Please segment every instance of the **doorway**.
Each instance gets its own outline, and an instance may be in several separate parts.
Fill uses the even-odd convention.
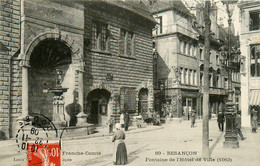
[[[88,96],[87,98],[88,104],[88,108],[91,110],[88,110],[89,114],[88,118],[87,119],[88,123],[90,123],[98,125],[102,124],[102,121],[106,121],[108,114],[108,105],[111,94],[110,92],[105,89],[96,89],[92,91],[91,91]]]
[[[91,119],[91,123],[96,124],[98,124],[98,110],[97,112],[98,108],[98,104],[99,104],[98,100],[94,101],[91,101],[91,109],[90,113],[92,117]]]

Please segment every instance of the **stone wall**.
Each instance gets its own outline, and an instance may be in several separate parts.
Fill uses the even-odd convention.
[[[53,38],[58,39],[65,43],[72,51],[72,65],[73,71],[67,72],[64,78],[63,86],[69,86],[78,89],[79,75],[77,71],[79,62],[79,56],[84,55],[85,68],[84,69],[84,104],[87,104],[87,94],[96,87],[103,87],[111,93],[111,98],[109,104],[109,108],[113,110],[113,114],[119,114],[120,107],[116,107],[116,99],[120,92],[121,87],[136,88],[136,109],[138,109],[138,92],[142,87],[149,89],[149,107],[153,108],[153,86],[152,82],[153,76],[153,64],[151,27],[151,23],[147,23],[140,15],[131,14],[122,8],[103,4],[92,8],[91,3],[84,4],[80,2],[73,3],[64,1],[57,2],[43,1],[36,2],[28,0],[25,0],[25,17],[23,17],[25,32],[24,40],[25,54],[20,54],[20,1],[16,0],[2,0],[0,3],[0,39],[3,43],[10,51],[6,53],[0,53],[0,135],[3,131],[7,137],[15,135],[15,127],[17,123],[17,118],[21,115],[22,109],[22,69],[19,63],[19,59],[30,60],[30,56],[36,46],[45,39]],[[109,25],[109,30],[111,35],[110,44],[110,52],[101,52],[90,50],[89,40],[91,39],[91,26],[92,20],[103,21]],[[135,33],[135,54],[134,58],[128,58],[119,54],[119,44],[120,46],[119,36],[121,27]],[[46,73],[41,73],[42,76],[35,79],[31,78],[38,72],[36,71],[31,72],[32,68],[28,70],[33,74],[29,76],[29,86],[32,87],[35,81],[39,81],[39,79],[52,79],[46,75]],[[36,92],[40,94],[45,87],[41,84]],[[112,80],[106,79],[109,74],[114,75]],[[32,100],[28,102],[36,101],[39,102],[36,95]],[[67,105],[71,102],[70,96],[67,96]],[[11,66],[8,60],[12,57]],[[10,113],[10,121],[8,120],[9,114]],[[72,90],[68,94],[72,95]],[[73,79],[67,78],[68,77],[73,77]],[[45,97],[40,96],[41,99]]]
[[[103,5],[102,7],[87,4],[85,7],[85,39],[91,39],[91,24],[93,20],[99,20],[100,22],[108,24],[110,35],[110,49],[108,52],[102,51],[96,51],[91,49],[91,45],[85,45],[84,52],[84,58],[86,63],[84,77],[85,82],[84,86],[85,88],[84,93],[86,98],[92,87],[99,84],[103,84],[109,87],[109,91],[114,95],[120,94],[120,88],[125,87],[136,88],[136,112],[138,108],[138,92],[137,88],[145,82],[146,83],[153,80],[153,63],[151,27],[145,24],[145,20],[141,20],[137,15],[135,21],[130,18],[132,14],[128,14],[122,9],[117,9],[110,6]],[[130,31],[132,31],[135,35],[135,53],[134,58],[125,57],[119,53],[120,37],[120,27]],[[113,114],[119,116],[120,110],[113,105]],[[149,95],[150,108],[153,108],[153,95]],[[107,80],[106,78],[108,74],[113,74],[113,80]],[[153,93],[152,88],[150,88],[149,93]]]
[[[20,83],[13,77],[19,78],[18,70],[19,71],[17,64],[19,63],[13,57],[11,62],[10,59],[18,51],[19,45],[19,35],[20,3],[18,0],[2,0],[0,3],[0,40],[10,51],[0,53],[0,133],[0,139],[4,137],[9,137],[12,133],[12,129],[8,130],[10,125],[10,128],[12,128],[12,123],[13,123],[12,119],[18,116],[19,112],[21,112],[21,108],[18,101],[20,96],[18,85],[19,87]],[[10,67],[10,62],[13,66],[14,67]]]

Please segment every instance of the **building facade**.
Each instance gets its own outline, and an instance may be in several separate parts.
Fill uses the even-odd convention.
[[[196,16],[191,14],[190,12],[181,1],[175,1],[161,2],[152,6],[152,12],[158,23],[157,27],[154,31],[153,36],[156,47],[156,52],[155,57],[157,62],[154,70],[156,82],[154,84],[156,89],[155,100],[155,108],[160,111],[161,110],[165,111],[167,115],[171,114],[173,117],[180,118],[189,119],[189,114],[192,109],[197,112],[198,117],[202,116],[203,95],[204,78],[203,74],[204,64],[204,32],[203,34],[204,20],[202,10],[197,10]],[[217,6],[212,6],[210,15],[212,35],[210,39],[210,58],[209,81],[210,85],[209,100],[209,104],[210,116],[224,110],[227,98],[228,80],[228,73],[222,62],[223,57],[219,49],[224,45],[228,45],[226,39],[228,35],[224,27],[219,26],[217,22]],[[236,95],[233,96],[234,100],[240,97],[240,82],[238,76],[238,71],[233,71],[233,80],[232,84],[233,89],[237,89]],[[234,41],[233,46],[239,41],[232,34]],[[240,99],[238,99],[236,103],[238,109]],[[198,9],[203,6],[198,5]]]
[[[241,62],[241,94],[242,100],[241,98],[242,110],[242,123],[246,126],[250,126],[250,112],[254,107],[258,112],[258,125],[260,122],[260,81],[260,39],[259,35],[260,31],[260,3],[258,2],[249,1],[245,2],[241,1],[238,5],[240,9],[240,15],[241,31],[240,35],[241,47],[241,53],[244,57]]]
[[[137,115],[141,111],[146,111],[153,106],[153,66],[152,43],[152,29],[155,24],[153,18],[142,3],[117,1],[104,1],[100,2],[84,1],[32,1],[26,0],[18,1],[2,0],[1,5],[1,41],[10,50],[1,54],[1,93],[1,119],[0,130],[8,137],[13,137],[18,118],[28,115],[33,116],[38,113],[54,121],[54,104],[58,98],[52,99],[57,90],[62,90],[64,99],[59,99],[63,106],[63,114],[58,116],[63,118],[66,126],[75,126],[87,124],[105,125],[110,115],[115,116],[117,121],[119,114],[123,111],[127,111],[133,115]]]
[[[162,2],[152,5],[152,12],[154,17],[157,21],[158,25],[153,34],[155,44],[158,55],[156,58],[157,64],[155,71],[157,71],[155,80],[157,80],[155,98],[155,108],[161,115],[166,114],[170,114],[174,117],[180,118],[184,117],[188,118],[188,114],[191,109],[199,110],[199,82],[198,77],[199,67],[197,58],[198,48],[197,32],[192,27],[192,16],[182,3],[177,1]]]

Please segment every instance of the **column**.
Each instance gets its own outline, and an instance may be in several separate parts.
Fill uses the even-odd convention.
[[[29,62],[27,60],[23,60],[20,62],[20,66],[22,66],[22,113],[21,118],[24,118],[29,115],[29,108],[28,110],[29,106],[28,105],[29,101],[28,84],[28,72]]]
[[[247,73],[246,74],[242,74],[240,79],[241,81],[241,112],[242,126],[249,127],[251,126],[251,121],[249,112],[249,108],[250,86],[250,65],[250,58],[245,58],[245,63],[244,61],[245,68],[243,73]],[[241,55],[245,55],[246,56],[250,55],[250,41],[248,41],[244,38],[241,42]]]
[[[84,89],[83,82],[83,72],[85,71],[81,70],[76,71],[78,72],[78,100],[81,107],[80,112],[77,116],[77,121],[78,119],[77,126],[79,126],[86,125],[87,123],[87,114],[86,114],[82,111],[84,111],[84,95],[83,91],[84,93],[83,87]]]

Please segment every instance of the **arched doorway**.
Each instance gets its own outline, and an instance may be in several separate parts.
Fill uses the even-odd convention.
[[[142,114],[147,112],[148,110],[148,90],[147,88],[143,88],[141,89],[140,90],[138,96],[139,100],[138,101],[138,114]]]
[[[28,68],[28,74],[29,84],[28,88],[29,96],[29,113],[40,113],[46,116],[52,120],[52,114],[53,108],[52,104],[53,100],[53,94],[49,93],[43,93],[43,89],[54,88],[56,85],[56,70],[59,69],[62,71],[62,81],[64,81],[64,77],[68,74],[69,69],[72,62],[72,53],[70,48],[63,42],[59,40],[51,39],[46,39],[39,42],[32,52],[29,60],[30,68]]]
[[[101,123],[106,120],[103,119],[107,119],[108,113],[108,106],[109,100],[111,96],[111,93],[105,89],[95,89],[88,94],[87,99],[88,105],[89,111],[88,109],[89,114],[88,119],[88,123],[97,124],[103,124]],[[107,118],[102,118],[102,117],[106,117]]]

